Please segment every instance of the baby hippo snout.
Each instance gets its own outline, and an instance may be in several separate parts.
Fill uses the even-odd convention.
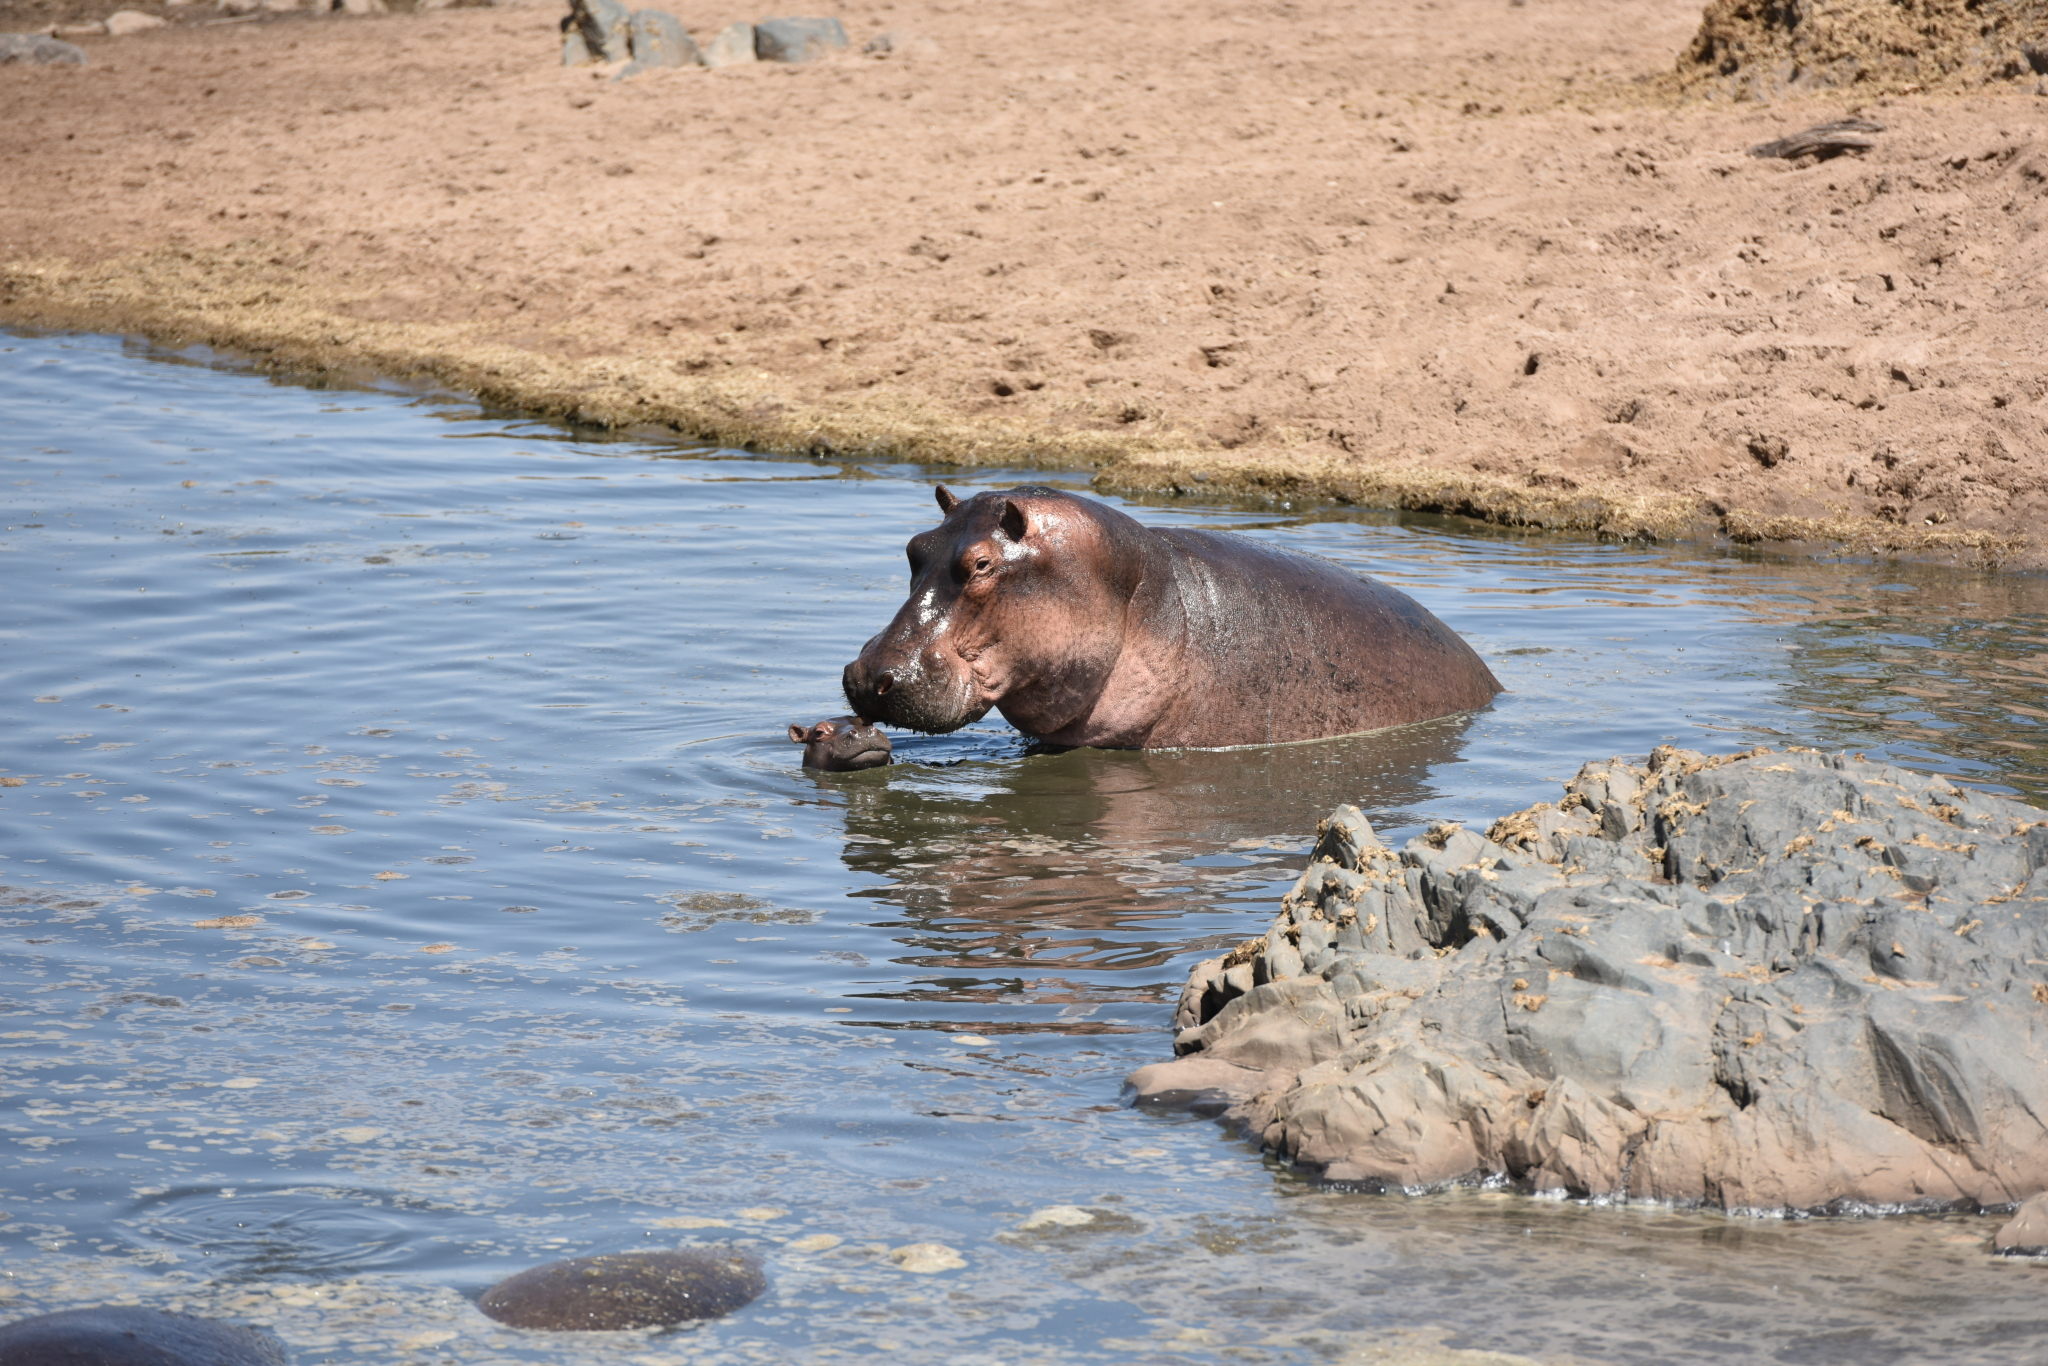
[[[858,770],[886,765],[892,762],[891,743],[887,736],[861,717],[848,715],[827,719],[809,727],[792,723],[788,728],[789,740],[804,746],[802,767],[835,771]]]

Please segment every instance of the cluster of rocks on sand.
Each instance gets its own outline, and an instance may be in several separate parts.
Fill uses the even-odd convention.
[[[563,19],[562,63],[569,66],[629,62],[619,75],[628,76],[652,69],[698,66],[715,68],[754,62],[803,63],[849,47],[846,31],[837,17],[790,17],[731,23],[700,47],[673,13],[653,9],[631,11],[619,0],[571,0],[569,15]],[[886,54],[899,43],[898,35],[883,32],[868,42],[865,51]]]
[[[1663,746],[1645,761],[1586,764],[1558,801],[1503,817],[1483,835],[1445,823],[1391,851],[1352,806],[1323,821],[1314,855],[1266,936],[1193,970],[1176,1014],[1175,1060],[1142,1068],[1129,1079],[1140,1102],[1187,1105],[1235,1122],[1269,1148],[1340,1183],[1411,1191],[1480,1180],[1532,1192],[1776,1212],[2008,1208],[2048,1189],[2048,819],[2024,804],[1856,757],[1764,749],[1719,759]],[[2048,1246],[2048,1202],[2034,1202],[1999,1235],[2001,1252]]]

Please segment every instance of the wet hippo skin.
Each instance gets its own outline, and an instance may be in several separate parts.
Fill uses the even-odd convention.
[[[833,771],[857,770],[886,765],[892,761],[892,746],[887,736],[861,717],[849,715],[831,718],[808,727],[793,723],[787,728],[791,741],[805,746],[801,765],[806,768]]]
[[[279,1340],[261,1330],[186,1315],[135,1307],[111,1306],[69,1310],[0,1325],[0,1366],[285,1366],[287,1359]]]
[[[929,732],[951,732],[997,708],[1017,729],[1051,744],[1111,747],[1219,747],[1299,741],[1401,725],[1484,706],[1502,688],[1466,642],[1407,595],[1327,560],[1283,551],[1230,533],[1148,528],[1101,503],[1043,487],[1022,487],[961,500],[942,486],[936,491],[944,521],[908,542],[912,594],[893,620],[843,672],[846,699],[863,718]]]

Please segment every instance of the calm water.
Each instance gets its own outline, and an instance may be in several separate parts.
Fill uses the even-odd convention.
[[[0,780],[0,1318],[119,1299],[269,1323],[310,1362],[1305,1361],[1432,1343],[1600,1362],[2048,1361],[2044,1268],[1993,1261],[1986,1218],[1760,1223],[1658,1209],[1595,1209],[1484,1192],[1381,1199],[1322,1192],[1206,1123],[1119,1108],[1121,1076],[1167,1054],[1171,1005],[1190,962],[1264,927],[1322,812],[1353,800],[1394,840],[1437,818],[1478,821],[1553,794],[1580,761],[1672,742],[1717,750],[1788,741],[1862,749],[2044,801],[2048,587],[2034,579],[1515,537],[1389,514],[1123,505],[1154,523],[1234,527],[1364,568],[1410,591],[1475,643],[1510,689],[1488,713],[1378,736],[1249,752],[1031,755],[1004,725],[900,740],[892,769],[808,775],[783,727],[836,713],[839,669],[901,600],[903,540],[935,519],[931,469],[789,461],[591,436],[410,392],[309,390],[100,338],[0,338]],[[559,1256],[720,1240],[756,1248],[772,1291],[728,1322],[619,1340],[520,1334],[483,1320],[466,1298],[509,1271]],[[932,1276],[901,1271],[889,1251],[919,1241],[951,1246],[966,1266]],[[1019,1227],[1053,1204],[1101,1212],[1086,1229]],[[943,472],[963,492],[1044,474]]]

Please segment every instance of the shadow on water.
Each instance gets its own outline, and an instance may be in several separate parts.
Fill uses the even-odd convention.
[[[1042,1003],[1175,999],[1178,979],[1083,981],[1077,972],[1151,972],[1187,955],[1235,943],[1241,934],[1188,937],[1189,910],[1231,898],[1270,898],[1274,885],[1309,843],[1317,820],[1339,803],[1359,804],[1379,823],[1406,824],[1433,793],[1431,774],[1456,761],[1473,718],[1461,716],[1392,730],[1310,743],[1240,750],[1064,751],[934,770],[910,762],[860,774],[813,776],[844,801],[847,869],[888,880],[856,895],[902,909],[902,920],[883,922],[914,954],[900,961],[924,971],[973,973],[964,980],[927,979],[926,990],[952,1000],[996,1001],[1029,991]],[[1098,1031],[1085,1023],[1019,1022],[986,1028]]]

